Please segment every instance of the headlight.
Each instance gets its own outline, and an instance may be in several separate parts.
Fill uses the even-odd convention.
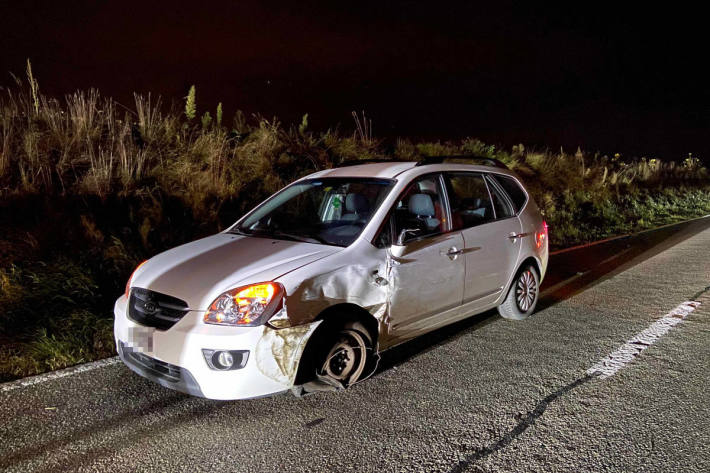
[[[128,280],[126,284],[125,291],[125,295],[127,299],[129,296],[132,280],[135,274],[147,261],[148,260],[146,260],[142,262],[136,267],[131,275]]]
[[[210,324],[237,326],[257,326],[263,324],[283,306],[284,288],[280,283],[266,282],[241,287],[225,292],[215,299],[204,316],[204,322]]]

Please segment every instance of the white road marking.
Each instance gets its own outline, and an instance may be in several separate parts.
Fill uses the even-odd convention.
[[[637,357],[640,353],[651,345],[659,338],[684,319],[698,307],[700,306],[700,302],[692,301],[686,301],[658,320],[646,329],[634,336],[618,349],[607,356],[588,369],[586,373],[589,375],[597,375],[601,378],[606,378],[613,375],[627,364]]]
[[[25,378],[18,380],[0,384],[0,393],[6,392],[69,376],[93,370],[121,362],[118,356],[114,357],[87,363],[64,369],[34,376]]]

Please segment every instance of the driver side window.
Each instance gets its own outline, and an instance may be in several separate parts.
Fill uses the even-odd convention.
[[[403,239],[404,244],[409,241],[439,234],[445,232],[447,224],[444,204],[442,198],[442,191],[439,174],[423,176],[417,179],[410,184],[395,205],[392,214],[394,232],[393,236],[395,243],[403,231],[407,230]]]

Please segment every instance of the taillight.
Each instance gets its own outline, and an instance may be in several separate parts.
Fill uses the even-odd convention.
[[[548,228],[547,223],[543,220],[542,229],[535,233],[535,237],[536,247],[538,250],[542,248],[546,241],[548,236]]]

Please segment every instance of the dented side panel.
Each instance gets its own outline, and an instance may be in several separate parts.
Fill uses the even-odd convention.
[[[337,304],[354,304],[364,309],[379,321],[382,327],[387,325],[388,303],[391,286],[387,250],[376,248],[366,241],[359,240],[346,249],[281,277],[279,281],[285,286],[287,295],[288,317],[291,325],[295,326],[313,321],[326,309]]]
[[[435,320],[430,320],[443,312],[460,306],[462,302],[464,292],[465,254],[450,254],[451,251],[461,250],[464,246],[464,241],[460,232],[450,232],[423,240],[413,242],[404,247],[400,247],[401,251],[391,256],[390,279],[389,319],[392,335],[398,335],[409,331],[413,325],[434,326]]]
[[[449,258],[445,253],[450,246],[462,247],[463,241],[460,233],[451,233],[436,239],[435,247],[420,248],[415,245],[398,255],[392,255],[388,249],[378,249],[366,241],[360,240],[345,250],[287,274],[278,280],[286,287],[289,325],[296,326],[314,321],[327,308],[341,304],[353,304],[365,310],[377,320],[379,328],[378,347],[381,350],[439,327],[444,320],[450,322],[466,315],[460,311],[463,296],[464,262],[462,257]]]

